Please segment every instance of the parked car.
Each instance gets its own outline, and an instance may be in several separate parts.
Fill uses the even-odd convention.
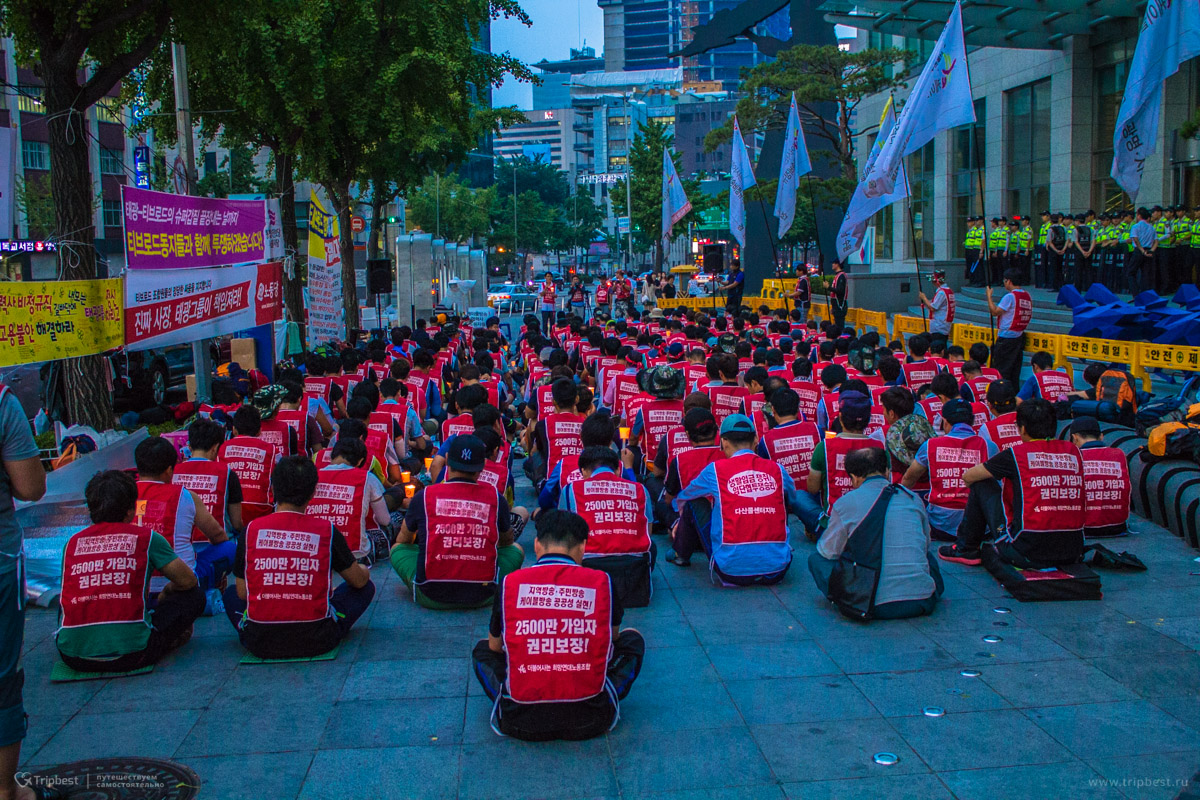
[[[513,283],[496,284],[489,287],[487,297],[488,304],[499,312],[510,313],[528,310],[535,310],[539,301],[536,293],[524,285]]]
[[[195,373],[191,343],[129,353],[120,348],[109,353],[108,357],[113,367],[114,401],[126,405],[132,410],[142,410],[148,407],[165,403],[169,389],[184,387],[187,375]],[[219,354],[214,350],[214,363],[219,363]]]

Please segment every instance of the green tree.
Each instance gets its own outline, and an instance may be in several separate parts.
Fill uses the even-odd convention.
[[[272,182],[260,179],[255,168],[253,159],[254,155],[250,148],[240,143],[229,142],[222,137],[221,144],[230,148],[229,153],[219,162],[215,171],[204,176],[198,180],[196,188],[198,195],[224,198],[232,194],[241,194],[265,192],[274,187]]]
[[[154,50],[167,34],[172,21],[207,12],[210,3],[177,4],[162,0],[0,0],[0,28],[15,39],[17,63],[31,65],[44,84],[44,107],[51,162],[50,185],[55,217],[54,235],[59,241],[60,275],[65,279],[94,279],[96,275],[95,229],[93,215],[93,188],[89,157],[92,141],[85,111],[104,97]],[[67,411],[70,421],[104,430],[113,426],[112,400],[106,385],[103,358],[98,355],[73,359],[64,371]]]
[[[631,216],[636,251],[641,252],[653,251],[655,269],[661,268],[664,256],[661,246],[662,230],[662,192],[663,150],[672,147],[674,137],[669,133],[667,125],[654,119],[641,124],[630,148],[629,165],[632,173],[630,192],[633,208]],[[708,198],[701,193],[699,180],[681,177],[684,190],[692,206],[691,211],[672,228],[676,235],[687,229],[687,225],[698,220],[700,212],[708,206]],[[625,181],[619,181],[610,192],[615,213],[627,216]],[[671,154],[678,173],[682,159],[678,153]]]
[[[497,190],[494,186],[481,189],[475,189],[463,183],[457,175],[450,174],[440,178],[430,175],[418,186],[407,192],[407,212],[410,225],[430,233],[439,233],[448,240],[462,242],[481,239],[491,230],[491,214],[496,202]],[[439,204],[438,197],[439,188],[441,197]]]
[[[569,223],[568,238],[568,247],[581,251],[585,257],[590,246],[600,234],[605,217],[603,210],[594,203],[592,193],[585,187],[579,186],[574,195],[564,206],[564,212]]]
[[[513,189],[513,171],[516,170],[516,187],[518,195],[532,190],[545,205],[553,207],[561,206],[571,195],[566,175],[551,163],[541,160],[533,160],[522,155],[509,160],[499,159],[496,165],[496,184],[499,198],[511,200]]]
[[[26,179],[16,178],[15,194],[17,206],[26,219],[29,238],[40,239],[49,239],[53,233],[55,226],[55,209],[48,181],[42,176],[35,174]]]
[[[862,100],[869,95],[888,91],[905,85],[906,66],[914,57],[913,52],[891,48],[846,52],[833,45],[797,45],[780,52],[774,60],[749,69],[742,79],[736,113],[744,136],[776,128],[784,129],[793,91],[808,139],[807,143],[814,165],[822,158],[836,166],[837,175],[818,182],[816,205],[847,200],[857,182],[854,136],[873,131],[877,126],[873,124],[855,126],[852,121]],[[731,118],[706,136],[705,145],[710,151],[733,137]],[[822,104],[831,104],[834,110],[832,118],[822,114]]]

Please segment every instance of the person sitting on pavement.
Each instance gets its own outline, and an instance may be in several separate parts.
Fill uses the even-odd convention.
[[[968,494],[962,475],[971,467],[980,464],[997,455],[999,451],[995,444],[978,436],[972,426],[973,412],[971,405],[964,400],[948,400],[941,409],[940,420],[941,435],[923,443],[903,477],[903,487],[911,489],[923,483],[929,486],[928,513],[931,538],[950,543],[956,540]]]
[[[814,422],[800,420],[800,397],[792,388],[782,387],[770,393],[770,405],[774,424],[760,439],[757,449],[758,454],[783,466],[798,487],[807,487],[807,479],[813,453],[820,435]]]
[[[1052,405],[1042,398],[1022,402],[1015,415],[1021,442],[969,470],[962,476],[970,491],[956,543],[939,548],[940,559],[971,566],[981,564],[981,546],[991,537],[1001,560],[1018,567],[1038,569],[1079,563],[1084,551],[1084,475],[1080,453],[1074,443],[1056,439],[1057,423]]]
[[[492,601],[498,581],[521,565],[524,552],[513,540],[509,504],[493,485],[478,480],[479,473],[484,469],[487,447],[473,434],[456,435],[447,456],[446,480],[425,487],[412,498],[391,551],[391,564],[396,573],[413,592],[414,599],[419,605],[436,610],[485,606]]]
[[[55,644],[64,663],[78,672],[127,672],[151,665],[190,639],[195,621],[205,609],[205,596],[192,569],[177,555],[169,542],[159,532],[135,524],[139,493],[137,484],[129,474],[116,469],[94,473],[83,492],[92,525],[72,535],[64,547],[62,591],[60,598],[60,625]],[[153,572],[166,577],[162,590],[155,596],[150,595],[150,579]]]
[[[366,468],[368,456],[366,445],[359,439],[347,437],[339,440],[331,450],[331,464],[320,469],[318,489],[309,509],[310,514],[328,519],[342,534],[356,559],[369,564],[388,550],[387,533],[392,519],[385,497],[385,490],[379,479]]]
[[[648,490],[638,482],[621,477],[622,464],[618,454],[610,447],[587,447],[579,457],[579,467],[583,478],[566,486],[565,509],[582,517],[588,525],[589,534],[585,565],[609,573],[615,593],[625,607],[648,606],[651,592],[650,576],[656,562],[657,549],[651,538],[654,516]]]
[[[239,540],[233,571],[236,581],[224,593],[226,615],[237,630],[240,642],[251,654],[264,659],[308,658],[329,652],[337,646],[368,607],[376,592],[367,568],[357,563],[342,533],[330,522],[305,513],[320,480],[314,462],[300,455],[283,458],[270,475],[278,510],[248,523],[245,534]],[[344,582],[333,590],[333,573],[340,575]]]
[[[214,517],[223,522],[227,533],[233,534],[243,529],[241,510],[242,492],[238,476],[227,465],[219,463],[215,460],[221,444],[225,441],[226,431],[224,427],[212,419],[197,417],[188,428],[188,446],[191,456],[176,464],[173,473],[172,482],[185,487],[194,493]],[[194,531],[193,542],[208,541],[196,537]]]
[[[673,524],[679,519],[674,507],[674,500],[682,491],[685,486],[690,485],[704,468],[714,461],[725,458],[725,453],[718,442],[719,426],[708,407],[694,407],[685,414],[683,424],[686,444],[670,444],[672,454],[669,459],[660,502],[656,507],[656,518],[659,513],[657,509],[661,506],[666,520]]]
[[[566,456],[577,455],[583,450],[579,435],[585,417],[577,413],[578,387],[575,382],[567,378],[561,378],[554,381],[550,387],[554,409],[539,409],[538,418],[532,427],[532,435],[526,446],[530,448],[524,467],[526,475],[537,486],[546,479],[549,470]]]
[[[884,447],[882,443],[863,432],[870,423],[871,405],[870,398],[859,392],[846,391],[841,394],[838,419],[842,429],[836,436],[818,441],[814,450],[807,479],[807,492],[799,495],[798,515],[810,540],[815,541],[821,525],[822,516],[826,515],[838,498],[850,488],[851,480],[844,467],[844,458],[851,451],[865,447]]]
[[[1022,441],[1017,425],[1017,399],[1015,389],[1011,383],[1003,378],[988,384],[986,392],[986,403],[992,417],[979,431],[982,437],[994,443],[1001,450],[1007,449]]]
[[[1033,374],[1027,379],[1018,392],[1018,398],[1023,401],[1035,398],[1042,398],[1054,403],[1066,398],[1075,390],[1071,377],[1064,371],[1054,369],[1054,355],[1044,351],[1038,351],[1031,356],[1030,363]]]
[[[207,593],[217,588],[232,568],[236,545],[229,536],[222,521],[218,521],[194,492],[173,482],[178,454],[172,444],[165,439],[155,436],[140,442],[135,449],[134,458],[138,473],[137,484],[138,496],[136,524],[154,530],[166,539],[176,554],[195,574],[203,591]],[[166,586],[166,579],[159,577],[151,579],[151,591],[156,594]],[[213,597],[210,602],[209,613],[216,613],[219,605]]]
[[[280,449],[260,438],[262,420],[259,411],[251,405],[243,405],[233,413],[233,437],[222,444],[218,451],[218,461],[228,465],[238,476],[243,492],[242,517],[246,523],[273,510],[273,499],[270,492],[270,477],[274,466],[282,455]]]
[[[591,739],[611,730],[620,718],[619,702],[627,696],[641,668],[646,644],[638,630],[620,628],[624,610],[605,572],[583,567],[589,533],[587,523],[577,515],[553,509],[539,518],[534,546],[537,563],[508,574],[496,589],[488,638],[477,642],[472,654],[474,673],[493,704],[491,726],[499,734],[530,741]]]
[[[939,568],[929,552],[930,529],[925,507],[920,498],[907,489],[899,488],[889,501],[883,523],[880,571],[871,616],[877,619],[900,619],[931,614],[944,588]],[[831,587],[830,577],[846,546],[855,536],[884,491],[890,485],[887,453],[882,449],[866,448],[850,452],[845,459],[846,470],[851,476],[852,488],[834,504],[828,524],[808,561],[809,569],[819,590],[831,600],[836,600],[837,586]]]
[[[565,455],[551,470],[540,490],[538,499],[539,511],[545,511],[555,508],[562,508],[564,504],[565,489],[568,484],[583,477],[578,467],[580,454]],[[590,447],[614,447],[614,441],[617,437],[618,427],[611,416],[606,413],[596,413],[587,417],[582,424],[580,430],[581,451]],[[636,480],[636,475],[631,468],[623,467],[621,476],[630,480]],[[622,461],[627,460],[626,453],[621,452]]]
[[[693,552],[701,547],[709,558],[711,571],[726,585],[770,585],[782,580],[791,563],[792,553],[788,541],[787,513],[798,511],[798,495],[791,477],[778,464],[754,454],[757,438],[752,421],[743,414],[728,416],[721,426],[721,447],[726,456],[705,466],[696,478],[682,488],[674,503],[680,518],[674,533],[675,553],[671,563],[686,567]]]
[[[1072,423],[1070,429],[1071,441],[1078,447],[1083,460],[1085,492],[1084,537],[1089,538],[1122,536],[1127,534],[1130,511],[1131,483],[1126,455],[1120,449],[1108,446],[1104,443],[1099,422],[1093,417],[1078,417]]]

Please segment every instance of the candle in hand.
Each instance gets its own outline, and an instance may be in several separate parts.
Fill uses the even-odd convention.
[[[415,494],[416,487],[412,484],[407,484],[405,487],[405,494],[406,498],[411,499]]]

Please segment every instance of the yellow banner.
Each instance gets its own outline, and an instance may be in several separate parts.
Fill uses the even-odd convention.
[[[1200,371],[1200,347],[1177,345],[1163,345],[1148,343],[1141,343],[1137,345],[1140,354],[1139,365],[1145,369],[1156,368],[1195,371]],[[1128,362],[1130,358],[1113,358],[1108,360]],[[1106,344],[1119,344],[1103,340],[1092,340]],[[1131,343],[1121,342],[1127,349]]]
[[[88,281],[17,282],[5,283],[0,291],[0,367],[88,355],[118,347],[124,344],[123,295],[120,278]]]
[[[1108,362],[1133,363],[1135,359],[1134,354],[1134,347],[1132,342],[1063,335],[1060,338],[1061,355],[1065,358],[1072,358]],[[1173,350],[1178,348],[1172,346],[1163,350]]]

